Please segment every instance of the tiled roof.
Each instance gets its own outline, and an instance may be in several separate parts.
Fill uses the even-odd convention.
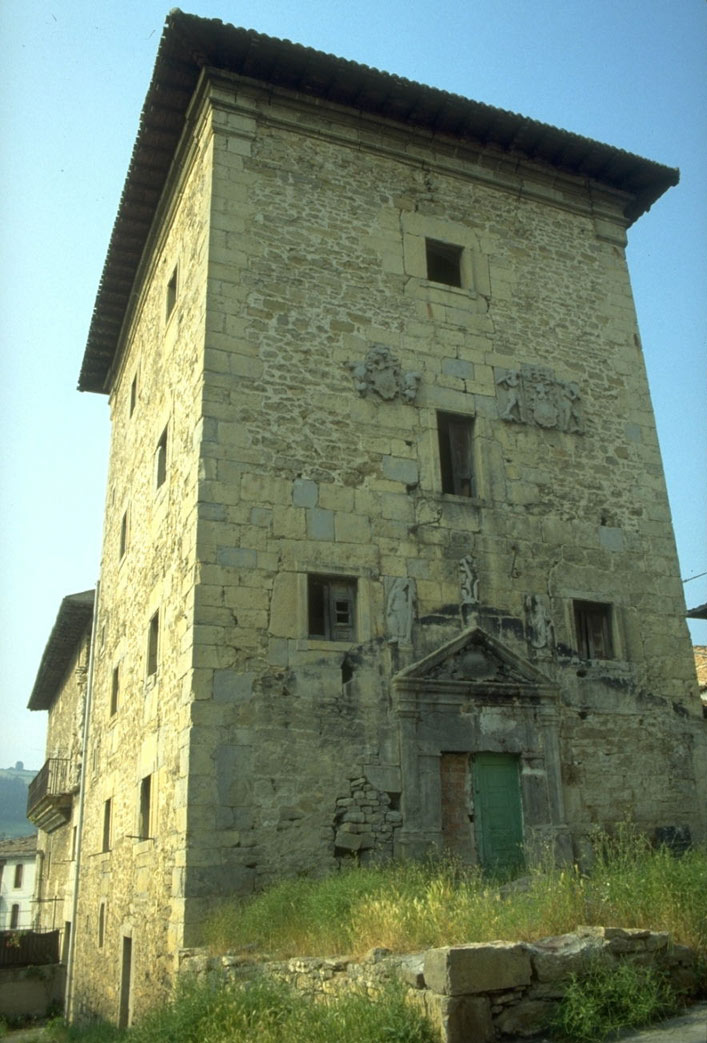
[[[49,709],[57,694],[78,644],[82,636],[91,623],[93,610],[94,591],[90,590],[68,596],[63,599],[53,628],[43,654],[28,706],[32,710]]]
[[[24,856],[30,856],[36,854],[37,842],[37,833],[31,835],[11,838],[0,841],[0,859],[5,859],[9,857]]]
[[[302,46],[213,20],[188,15],[174,8],[166,20],[97,295],[78,386],[80,390],[106,392],[138,266],[184,124],[186,111],[203,68],[214,67],[280,88],[289,89],[384,118],[540,162],[628,193],[625,215],[630,224],[669,187],[678,183],[678,171],[549,125]]]

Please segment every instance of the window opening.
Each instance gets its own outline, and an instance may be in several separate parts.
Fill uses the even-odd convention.
[[[166,426],[157,444],[155,455],[155,487],[158,489],[163,485],[166,479],[167,459],[167,428]]]
[[[113,668],[112,676],[110,710],[110,716],[113,716],[117,712],[119,695],[120,681],[120,670],[119,665]]]
[[[105,936],[105,902],[101,902],[99,907],[98,930],[98,947],[103,948]]]
[[[147,675],[152,676],[157,672],[158,662],[159,628],[159,611],[156,611],[150,620],[148,632],[147,669]]]
[[[308,626],[309,636],[334,641],[350,641],[355,639],[355,617],[356,581],[337,577],[317,576],[308,576]]]
[[[175,307],[177,296],[177,267],[175,267],[167,285],[166,296],[166,319],[169,319]]]
[[[148,839],[151,835],[150,829],[151,795],[151,774],[142,779],[140,787],[140,800],[139,811],[138,834],[139,839]]]
[[[104,803],[103,827],[102,844],[102,852],[108,852],[111,848],[111,829],[112,807],[112,801],[109,797]]]
[[[580,657],[587,659],[610,659],[614,656],[611,629],[611,605],[607,604],[582,601],[574,601],[574,608],[575,627],[577,640],[577,646]]]
[[[137,375],[134,375],[130,388],[129,407],[129,416],[133,415],[136,406],[137,396]]]
[[[23,863],[18,863],[15,865],[14,880],[14,888],[19,888],[22,886],[23,876]]]
[[[475,485],[473,471],[473,418],[444,413],[437,413],[442,493],[471,497],[475,494]]]
[[[122,559],[125,554],[127,546],[127,529],[128,525],[127,510],[123,515],[121,519],[119,547],[119,558]]]
[[[461,288],[461,260],[463,247],[457,245],[430,239],[426,239],[427,278],[432,281]]]
[[[11,930],[17,928],[19,924],[19,912],[20,908],[19,904],[13,904],[11,908],[10,926]]]

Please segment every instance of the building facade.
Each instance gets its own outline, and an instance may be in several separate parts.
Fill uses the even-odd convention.
[[[36,834],[0,840],[0,930],[25,930],[32,927],[32,902],[34,890],[37,839]]]
[[[110,396],[112,434],[100,586],[97,599],[81,794],[79,876],[70,988],[71,1015],[98,1012],[126,1024],[170,986],[180,946],[195,944],[214,898],[247,894],[286,873],[329,872],[343,864],[450,849],[466,861],[508,870],[546,848],[565,859],[587,858],[593,831],[629,819],[659,839],[679,843],[705,837],[706,746],[665,488],[624,251],[627,228],[678,178],[675,171],[565,132],[293,45],[174,11],[167,21],[102,279],[79,387]]]

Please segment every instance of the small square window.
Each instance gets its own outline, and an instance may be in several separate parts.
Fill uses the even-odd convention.
[[[574,601],[574,618],[578,652],[581,658],[588,659],[612,659],[614,655],[611,629],[612,609],[610,604],[581,601]]]
[[[112,822],[112,801],[109,797],[104,803],[103,827],[102,842],[102,852],[110,852],[112,836],[111,832]]]
[[[174,309],[176,303],[178,286],[177,279],[177,267],[175,267],[167,285],[166,296],[166,319],[169,319]]]
[[[166,479],[167,467],[167,440],[168,430],[166,426],[157,444],[155,455],[155,486],[157,490],[163,485]]]
[[[438,412],[437,416],[442,492],[471,498],[475,493],[472,449],[473,419],[468,417]]]
[[[122,516],[120,525],[119,548],[119,558],[122,559],[126,553],[128,532],[128,515],[126,510]]]
[[[147,657],[147,673],[148,677],[152,676],[157,673],[158,663],[159,631],[159,610],[150,619],[148,630]]]
[[[111,689],[110,712],[111,717],[116,714],[118,707],[120,683],[120,667],[116,666],[113,670],[112,675]]]
[[[356,580],[338,577],[309,575],[308,580],[308,632],[310,637],[336,641],[351,641],[355,639],[356,631],[355,619],[356,603]]]
[[[142,779],[140,787],[139,819],[138,826],[138,835],[139,839],[148,839],[151,835],[151,774]]]
[[[462,287],[461,272],[461,261],[463,248],[457,245],[430,239],[426,239],[427,278],[432,281],[456,287]]]

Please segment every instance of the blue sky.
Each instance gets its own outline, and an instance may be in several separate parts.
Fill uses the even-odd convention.
[[[4,0],[0,12],[4,70],[0,90],[3,147],[0,155],[1,287],[0,423],[2,427],[0,550],[3,582],[0,594],[0,682],[4,725],[0,733],[0,768],[22,759],[32,769],[43,764],[45,715],[24,710],[62,596],[92,587],[98,575],[109,428],[107,399],[75,390],[98,283],[167,9],[153,0]],[[681,182],[629,231],[628,257],[668,484],[683,578],[707,571],[707,408],[707,185],[707,76],[707,3],[703,0],[460,0],[357,0],[356,4],[334,0],[262,0],[256,5],[184,0],[186,10],[289,39],[559,126],[681,169]],[[684,585],[689,606],[707,602],[706,576]],[[692,624],[694,642],[707,644],[707,622]]]

